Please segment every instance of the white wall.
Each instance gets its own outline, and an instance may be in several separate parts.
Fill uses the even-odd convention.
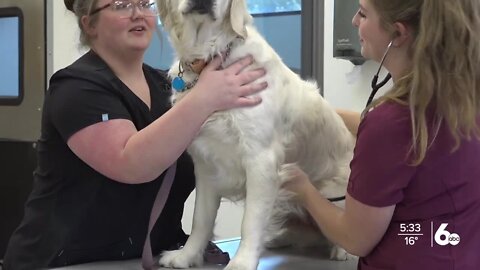
[[[85,52],[85,49],[81,49],[79,46],[79,29],[74,14],[66,9],[63,1],[51,0],[51,3],[53,7],[53,18],[52,22],[53,31],[51,49],[52,65],[48,71],[50,75],[54,72],[69,65]]]
[[[325,35],[324,96],[334,107],[354,110],[360,112],[364,107],[370,91],[370,81],[378,67],[377,63],[367,61],[364,65],[356,67],[348,61],[344,60],[336,59],[332,57],[333,47],[333,6],[334,0],[325,0]],[[83,53],[83,50],[79,49],[78,44],[79,34],[74,15],[66,10],[62,1],[53,0],[53,57],[51,69],[53,72],[70,64]],[[243,211],[242,204],[236,204],[225,201],[221,204],[215,231],[216,239],[221,239],[237,237],[240,235],[240,227]],[[191,224],[191,218],[193,214],[194,192],[187,201],[183,222],[186,232],[190,232]],[[385,74],[383,71],[380,76],[381,80]],[[391,84],[384,86],[384,89],[388,89]]]

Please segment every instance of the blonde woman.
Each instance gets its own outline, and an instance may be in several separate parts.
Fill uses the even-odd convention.
[[[387,94],[376,100],[368,107],[361,121],[359,115],[349,112],[340,113],[351,130],[358,135],[352,164],[345,209],[339,209],[320,196],[301,169],[293,165],[284,166],[284,187],[296,194],[299,200],[311,214],[325,235],[351,253],[360,256],[358,269],[447,269],[476,270],[480,265],[480,231],[480,152],[479,129],[480,77],[480,0],[360,0],[360,9],[353,19],[353,25],[357,27],[364,57],[383,63],[393,78],[394,86]]]

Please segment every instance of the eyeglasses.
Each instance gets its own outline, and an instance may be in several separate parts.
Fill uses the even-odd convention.
[[[116,12],[123,17],[129,17],[133,16],[136,7],[141,11],[144,16],[157,16],[158,14],[155,3],[155,1],[149,0],[142,0],[135,3],[130,0],[115,0],[103,6],[95,9],[90,13],[90,17],[91,16],[100,12],[101,11],[110,7],[112,11]]]

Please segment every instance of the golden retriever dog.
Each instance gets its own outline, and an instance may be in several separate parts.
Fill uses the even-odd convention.
[[[188,88],[195,83],[199,73],[198,62],[208,62],[212,57],[227,52],[222,65],[226,66],[242,57],[252,55],[254,59],[253,69],[262,67],[267,71],[266,76],[258,80],[268,81],[268,88],[260,93],[263,102],[255,107],[216,112],[205,122],[197,137],[187,149],[195,163],[196,186],[196,197],[191,235],[182,249],[163,253],[159,263],[163,266],[177,268],[186,268],[202,265],[204,248],[212,237],[217,212],[222,196],[231,200],[246,200],[241,229],[241,242],[236,255],[225,268],[229,270],[252,270],[257,268],[259,257],[264,247],[293,246],[307,246],[323,242],[321,232],[303,208],[296,204],[293,195],[281,190],[282,168],[285,164],[295,163],[305,171],[321,193],[328,198],[345,195],[349,172],[349,163],[352,157],[354,139],[342,120],[320,94],[316,83],[303,80],[283,63],[281,59],[254,27],[252,18],[248,12],[245,0],[157,0],[162,25],[169,34],[170,41],[176,52],[177,60],[170,69],[169,76],[173,79],[182,73],[187,90],[173,93],[173,102],[189,94]],[[343,249],[332,246],[331,258],[345,261],[347,254]]]

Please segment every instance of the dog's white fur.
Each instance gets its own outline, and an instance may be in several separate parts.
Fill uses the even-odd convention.
[[[161,21],[168,33],[179,60],[187,62],[197,59],[208,59],[225,51],[228,44],[232,44],[230,53],[224,61],[224,67],[247,55],[252,55],[256,63],[249,68],[264,67],[268,73],[262,80],[268,81],[268,89],[260,93],[263,102],[258,106],[214,113],[204,124],[198,136],[192,143],[188,150],[195,164],[196,185],[196,197],[192,232],[183,250],[165,252],[160,260],[160,265],[177,268],[185,268],[202,264],[204,248],[212,236],[216,214],[222,196],[233,200],[245,199],[245,210],[242,225],[242,240],[237,254],[225,268],[231,270],[251,270],[256,269],[263,246],[304,245],[319,241],[321,233],[306,212],[291,199],[291,194],[280,190],[281,180],[287,176],[281,173],[285,164],[294,162],[303,169],[325,197],[345,195],[354,140],[342,120],[321,96],[315,83],[304,81],[287,67],[254,27],[244,0],[212,0],[214,4],[210,14],[202,14],[187,12],[194,0],[157,0]],[[332,257],[336,259],[346,259],[346,251],[334,247]],[[186,70],[183,78],[188,82],[193,82],[198,75]],[[179,72],[177,60],[170,69],[170,76],[175,77]],[[173,98],[177,100],[188,94],[187,92],[175,93]]]

